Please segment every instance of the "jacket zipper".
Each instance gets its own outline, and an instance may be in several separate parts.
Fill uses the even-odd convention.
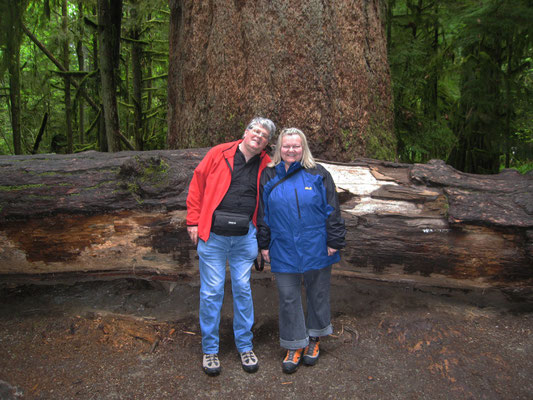
[[[298,197],[297,193],[297,189],[295,187],[294,192],[295,190],[296,204],[298,212],[298,216],[300,220],[301,219],[301,215],[300,210]]]

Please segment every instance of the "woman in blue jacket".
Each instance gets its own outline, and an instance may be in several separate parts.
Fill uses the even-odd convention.
[[[272,161],[261,175],[261,189],[257,223],[259,248],[265,261],[270,262],[277,284],[279,296],[279,319],[280,345],[288,351],[281,365],[285,373],[295,372],[301,360],[308,365],[314,365],[319,359],[319,338],[332,333],[330,310],[330,281],[332,265],[340,260],[339,250],[345,246],[345,225],[340,213],[338,198],[332,177],[324,167],[315,163],[303,132],[296,128],[287,128],[280,133]],[[307,316],[304,315],[301,297],[302,280],[306,291],[307,305]]]

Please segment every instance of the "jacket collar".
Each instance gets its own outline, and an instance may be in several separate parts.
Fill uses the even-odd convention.
[[[282,160],[276,167],[277,173],[282,177],[292,172],[302,168],[302,167],[301,163],[297,161],[297,162],[292,163],[287,171],[285,169],[285,162]]]

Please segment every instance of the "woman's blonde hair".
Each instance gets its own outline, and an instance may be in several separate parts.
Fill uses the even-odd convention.
[[[312,168],[316,166],[316,164],[309,148],[305,134],[299,129],[295,128],[284,128],[280,133],[277,142],[272,159],[272,160],[268,165],[269,167],[273,167],[279,164],[282,161],[281,154],[282,139],[286,136],[298,135],[301,139],[302,149],[302,158],[300,162],[304,168]]]

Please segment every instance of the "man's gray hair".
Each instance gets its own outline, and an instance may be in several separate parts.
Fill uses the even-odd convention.
[[[275,125],[270,119],[262,117],[254,117],[249,123],[246,129],[246,130],[250,130],[254,128],[255,126],[259,125],[268,131],[269,135],[269,140],[274,136],[276,131],[276,127]]]

